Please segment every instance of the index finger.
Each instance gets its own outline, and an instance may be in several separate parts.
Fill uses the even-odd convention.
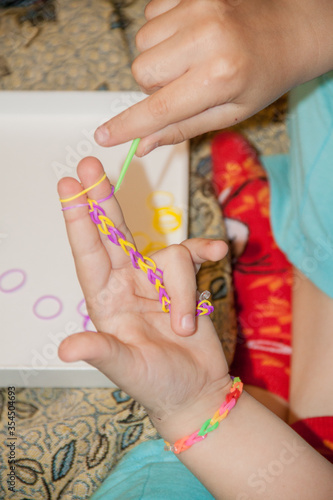
[[[120,246],[111,244],[107,234],[103,234],[93,223],[86,206],[75,208],[78,203],[87,203],[87,199],[102,200],[101,206],[105,212],[106,219],[122,233],[127,241],[133,242],[132,236],[125,223],[121,208],[113,195],[110,199],[111,185],[107,178],[99,183],[105,173],[102,164],[96,158],[88,157],[80,161],[77,170],[81,185],[73,179],[65,179],[59,182],[59,193],[62,199],[71,194],[82,192],[82,187],[88,191],[88,195],[82,194],[78,200],[67,202],[63,200],[64,207],[73,206],[73,210],[64,211],[66,226],[70,242],[75,259],[78,274],[85,275],[87,266],[95,269],[97,260],[102,259],[99,265],[103,265],[107,268],[120,268],[128,263],[128,258]],[[99,259],[93,255],[98,250]]]
[[[109,147],[126,142],[136,137],[144,138],[168,126],[196,115],[216,104],[216,97],[221,92],[217,85],[212,85],[209,92],[202,92],[206,87],[205,80],[207,76],[198,68],[189,71],[142,101],[137,103],[102,125],[95,131],[95,140],[99,145]],[[146,154],[144,141],[141,141],[137,152],[138,156]],[[225,101],[229,100],[230,95],[226,95]]]

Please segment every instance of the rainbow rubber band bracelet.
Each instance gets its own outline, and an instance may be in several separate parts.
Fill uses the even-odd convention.
[[[179,454],[192,446],[192,445],[205,439],[209,433],[216,429],[221,421],[228,416],[229,412],[233,409],[243,390],[243,384],[239,377],[231,377],[232,381],[232,385],[230,391],[225,400],[219,409],[214,415],[212,419],[208,419],[202,426],[201,428],[192,434],[178,440],[172,445],[165,440],[165,451],[171,451],[176,454]]]

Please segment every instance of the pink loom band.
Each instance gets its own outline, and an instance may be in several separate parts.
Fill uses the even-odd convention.
[[[66,207],[65,207],[60,210],[64,211],[75,208],[87,206],[91,206],[90,205],[89,203],[85,203],[83,204],[79,204]],[[97,201],[98,204],[108,200],[109,199],[113,196],[114,192],[114,186],[111,186],[111,193],[106,197],[102,199]]]
[[[53,319],[59,316],[63,310],[63,306],[61,300],[55,296],[51,295],[44,295],[37,300],[33,306],[33,312],[37,318],[44,320],[48,320]],[[53,300],[57,302],[59,307],[58,311],[54,314],[49,316],[44,316],[38,313],[37,309],[41,302],[49,299]]]
[[[26,272],[21,269],[17,269],[16,268],[8,270],[0,275],[0,290],[4,293],[10,293],[14,292],[18,290],[25,284],[27,277]],[[12,288],[4,288],[1,284],[2,280],[7,276],[14,273],[20,273],[22,276],[22,281],[17,285]]]

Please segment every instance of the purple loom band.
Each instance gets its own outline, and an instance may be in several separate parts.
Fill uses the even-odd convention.
[[[106,215],[105,210],[101,207],[97,205],[93,205],[93,209],[89,211],[90,216],[92,220],[95,224],[99,224],[100,222],[99,216],[101,213],[104,217]]]
[[[89,323],[91,321],[89,315],[85,314],[81,310],[82,307],[85,303],[85,299],[82,299],[79,303],[77,307],[77,310],[79,314],[83,317],[83,326],[84,330],[86,330]]]
[[[27,276],[25,272],[21,269],[15,268],[16,269],[12,269],[8,270],[0,275],[0,290],[4,293],[10,293],[14,292],[18,290],[25,284]],[[21,282],[16,286],[10,289],[6,289],[2,287],[1,282],[4,278],[13,273],[21,273],[21,274],[23,278]]]
[[[79,204],[62,208],[61,210],[64,211],[75,208],[87,206],[91,206],[90,205],[89,203],[85,203],[83,204]],[[109,199],[113,196],[114,192],[114,186],[111,186],[111,193],[106,197],[102,199],[97,201],[98,204],[108,200]]]
[[[118,246],[120,246],[117,236],[122,239],[125,240],[125,236],[115,227],[109,227],[110,234],[107,235],[108,239],[113,243]]]
[[[37,318],[44,320],[48,320],[53,319],[57,317],[61,314],[63,307],[62,303],[58,297],[51,295],[45,295],[41,297],[35,302],[35,303],[33,307],[33,312]],[[54,300],[58,303],[59,307],[59,310],[54,314],[50,316],[44,316],[38,313],[37,310],[38,305],[45,299],[50,299]]]

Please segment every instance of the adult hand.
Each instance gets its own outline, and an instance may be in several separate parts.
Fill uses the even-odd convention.
[[[333,24],[330,0],[249,0],[153,0],[147,5],[145,13],[147,22],[137,34],[136,43],[141,53],[133,63],[133,74],[143,91],[151,95],[109,121],[96,131],[95,138],[101,146],[112,146],[138,137],[142,138],[136,155],[142,156],[158,146],[177,143],[205,132],[230,126],[250,116],[269,104],[291,88],[318,75],[333,67],[333,53],[326,43]]]

